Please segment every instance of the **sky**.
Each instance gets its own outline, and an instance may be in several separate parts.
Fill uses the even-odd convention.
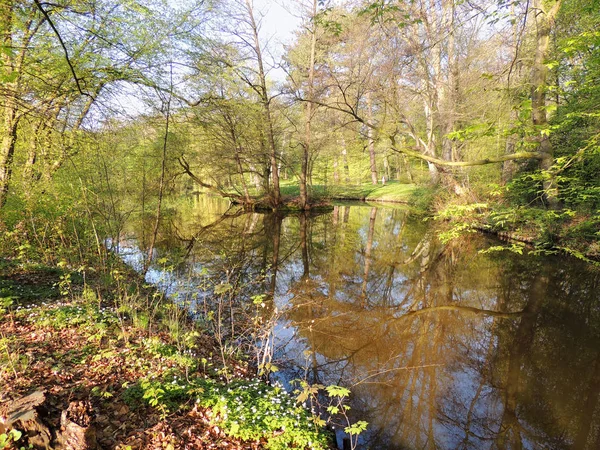
[[[294,39],[294,33],[300,26],[300,19],[289,12],[293,7],[293,0],[254,0],[255,9],[264,15],[261,26],[261,37],[265,43],[268,38],[270,50],[276,59],[283,55],[284,51],[284,45],[288,45],[292,43]],[[279,69],[274,69],[270,71],[269,76],[279,82],[285,78],[285,74],[283,70]]]
[[[262,25],[262,31],[265,37],[273,37],[276,42],[283,43],[290,43],[293,39],[293,32],[300,26],[300,19],[293,16],[288,10],[293,10],[293,1],[287,0],[255,0],[255,6],[261,13],[265,14]]]

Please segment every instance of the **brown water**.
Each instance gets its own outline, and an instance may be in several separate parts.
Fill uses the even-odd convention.
[[[600,449],[600,272],[577,260],[562,256],[544,257],[503,252],[480,252],[496,244],[476,234],[444,246],[437,238],[434,227],[402,209],[346,203],[323,215],[265,215],[229,210],[221,200],[200,197],[173,207],[171,220],[164,222],[156,260],[175,262],[175,271],[164,272],[158,263],[147,276],[179,299],[203,299],[207,280],[234,283],[239,292],[238,301],[250,302],[253,295],[264,294],[269,308],[286,312],[274,327],[276,364],[284,381],[304,376],[314,383],[347,385],[352,391],[350,418],[369,422],[368,430],[361,437],[361,448],[386,449],[490,449],[551,448]],[[139,245],[143,245],[142,231],[134,230]],[[134,264],[136,252],[130,251],[126,258]]]

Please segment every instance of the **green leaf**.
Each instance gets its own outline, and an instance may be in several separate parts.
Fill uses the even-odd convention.
[[[340,398],[348,396],[351,392],[347,389],[339,386],[334,385],[330,385],[325,388],[325,389],[330,397],[336,397]]]
[[[369,422],[363,421],[359,421],[354,424],[345,428],[344,431],[349,434],[353,436],[359,435],[361,433],[366,430],[368,423]]]
[[[232,288],[231,284],[227,283],[221,283],[215,287],[214,292],[215,294],[219,295],[223,294],[232,290]]]

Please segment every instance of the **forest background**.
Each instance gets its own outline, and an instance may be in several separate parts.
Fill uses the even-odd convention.
[[[1,95],[0,200],[4,230],[29,229],[77,230],[82,237],[100,227],[116,238],[128,217],[136,214],[159,220],[163,196],[209,190],[247,205],[307,209],[324,197],[364,198],[385,180],[389,185],[375,198],[406,201],[408,192],[416,193],[424,206],[444,217],[470,217],[480,227],[495,231],[529,229],[520,235],[541,239],[550,247],[567,243],[572,252],[597,255],[599,183],[598,126],[600,43],[598,3],[592,0],[458,2],[454,1],[368,1],[334,2],[300,0],[283,5],[296,15],[302,25],[280,59],[272,56],[269,39],[260,33],[264,14],[248,0],[189,2],[129,1],[125,2],[73,1],[46,3],[35,1],[3,1],[0,28],[2,38]],[[133,102],[138,113],[120,105]]]

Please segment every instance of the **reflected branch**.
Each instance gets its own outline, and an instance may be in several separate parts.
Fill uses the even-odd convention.
[[[528,313],[524,311],[514,312],[505,312],[489,310],[466,306],[450,305],[438,306],[428,307],[413,311],[410,311],[401,317],[394,319],[398,320],[407,318],[413,316],[417,316],[440,311],[453,311],[469,313],[479,315],[486,315],[499,318],[512,319],[522,317]]]

